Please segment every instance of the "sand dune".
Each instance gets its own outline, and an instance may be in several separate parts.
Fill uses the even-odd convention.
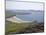
[[[19,23],[27,23],[32,21],[25,21],[16,17],[17,16],[15,16],[5,19],[8,21]]]

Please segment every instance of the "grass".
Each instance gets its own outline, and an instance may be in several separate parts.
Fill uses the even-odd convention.
[[[6,27],[5,25],[6,29],[6,32],[14,32],[15,30],[15,32],[19,31],[23,29],[29,25],[31,24],[29,23],[30,24],[26,23],[28,24],[24,23],[15,23],[7,21],[6,22]]]
[[[38,22],[38,24],[30,23],[15,23],[7,21],[6,20],[6,24],[5,28],[6,26],[5,32],[7,33],[16,32],[20,32],[27,31],[28,28],[33,30],[30,30],[35,33],[36,31],[36,33],[39,32],[43,32],[44,30],[44,25],[41,25],[44,23],[39,24]]]

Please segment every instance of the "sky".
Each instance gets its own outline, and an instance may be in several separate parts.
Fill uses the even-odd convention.
[[[36,3],[26,2],[22,2],[10,1],[6,1],[6,10],[43,10],[43,4],[41,3]]]

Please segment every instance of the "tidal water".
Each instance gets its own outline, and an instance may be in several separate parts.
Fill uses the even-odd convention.
[[[43,22],[44,20],[44,13],[42,12],[29,12],[32,14],[22,15],[17,15],[15,16],[23,20],[30,21],[34,20],[39,22]]]

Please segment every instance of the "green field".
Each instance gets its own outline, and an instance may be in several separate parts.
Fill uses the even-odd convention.
[[[12,32],[16,31],[14,32],[21,31],[23,28],[23,31],[25,27],[29,27],[27,26],[32,24],[28,23],[15,23],[7,21],[6,22],[6,32]]]
[[[41,25],[37,25],[32,23],[15,23],[7,21],[6,20],[6,24],[5,28],[6,26],[5,32],[7,33],[16,32],[25,31],[25,28],[31,28],[33,32],[34,30],[35,32],[33,33],[38,32],[43,32],[44,31],[44,27],[41,23]]]

